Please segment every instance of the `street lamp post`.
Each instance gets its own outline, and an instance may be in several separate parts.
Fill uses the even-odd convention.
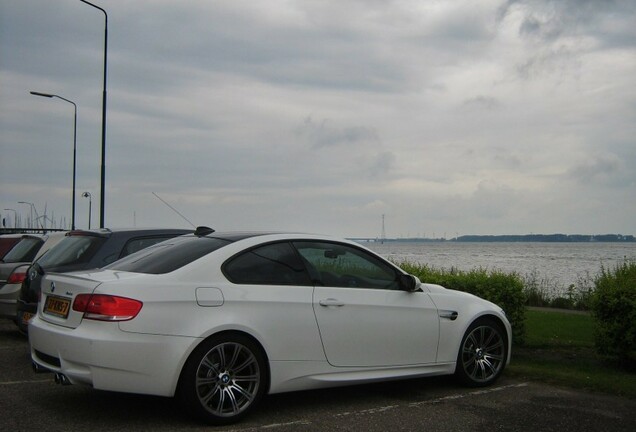
[[[17,228],[17,211],[14,209],[8,208],[3,209],[6,211],[13,211],[14,213],[14,222],[13,227],[16,228]]]
[[[51,94],[39,92],[31,91],[30,94],[43,97],[50,98],[57,98],[66,101],[74,106],[74,123],[73,146],[73,166],[72,189],[72,204],[71,225],[72,229],[75,229],[75,212],[76,170],[76,154],[77,120],[77,106],[74,102],[70,100],[55,94]]]
[[[89,202],[88,219],[88,228],[90,231],[91,227],[91,216],[92,210],[91,212],[92,204],[92,196],[90,192],[85,192],[81,195],[86,198],[86,197],[89,198]]]
[[[106,110],[107,92],[106,88],[107,80],[107,52],[108,30],[108,16],[105,10],[98,6],[85,0],[79,0],[82,2],[103,12],[105,20],[104,43],[103,81],[102,113],[102,136],[101,159],[101,175],[100,198],[100,228],[104,228],[105,200],[105,152],[106,130]]]

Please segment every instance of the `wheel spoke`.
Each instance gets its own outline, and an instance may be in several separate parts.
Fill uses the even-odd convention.
[[[480,360],[477,363],[478,368],[477,369],[481,374],[481,380],[486,379],[487,374],[485,362],[484,362]]]
[[[230,370],[237,370],[235,366],[235,365],[239,358],[239,356],[243,348],[239,345],[234,345],[234,349],[231,358],[225,367],[225,369]]]
[[[200,365],[200,370],[202,366],[203,367],[204,367],[211,371],[212,374],[217,375],[220,373],[218,366],[215,364],[213,362],[209,357],[210,356],[205,356],[207,357],[204,357]]]
[[[212,376],[197,377],[196,382],[197,387],[201,387],[205,386],[216,385],[218,382],[218,378],[216,375]]]
[[[503,342],[501,339],[497,339],[497,340],[493,345],[489,345],[484,349],[489,352],[497,350],[497,351],[501,349],[503,346]]]
[[[479,341],[477,345],[479,346],[483,346],[484,345],[484,341],[486,337],[486,328],[484,327],[480,327],[479,330]]]
[[[259,381],[260,377],[261,376],[257,373],[250,375],[240,375],[235,376],[235,382],[253,382],[255,383]]]
[[[224,389],[220,389],[219,392],[218,402],[216,406],[216,413],[221,414],[223,413],[223,407],[225,403],[225,399],[226,393]]]
[[[234,394],[232,390],[234,389],[230,388],[226,388],[224,391],[225,395],[226,394],[230,404],[231,412],[235,414],[239,412],[239,406]]]
[[[503,355],[491,353],[489,353],[485,355],[484,358],[489,359],[491,359],[495,361],[500,362],[503,360]]]
[[[238,373],[245,369],[249,367],[252,367],[255,363],[256,365],[256,360],[251,354],[239,365],[233,368],[234,373]]]
[[[200,398],[204,403],[207,407],[208,406],[210,401],[214,396],[220,392],[220,386],[216,385],[205,395],[204,396],[200,396]]]
[[[254,395],[245,389],[241,386],[237,384],[234,384],[231,388],[232,390],[247,399],[247,402],[251,402],[253,398]]]
[[[496,368],[488,359],[484,358],[481,362],[483,366],[484,372],[484,378],[486,378],[492,376],[496,372]],[[487,368],[490,372],[490,373],[486,370]]]
[[[225,369],[227,366],[226,367],[227,361],[226,363],[225,349],[225,345],[221,345],[217,347],[216,348],[215,350],[218,354],[219,360],[219,364],[218,368],[221,370]]]
[[[467,342],[467,346],[470,349],[475,348],[473,347],[479,346],[479,343],[476,338],[475,332],[474,332],[470,334],[469,337],[466,342]],[[470,344],[468,344],[469,340],[470,342]]]
[[[487,338],[482,345],[482,346],[486,347],[490,345],[491,341],[499,335],[494,331],[491,329],[490,333]]]

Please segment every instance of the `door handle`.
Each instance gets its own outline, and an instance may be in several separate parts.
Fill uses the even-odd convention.
[[[336,299],[332,298],[327,298],[329,299],[320,300],[319,303],[321,306],[328,307],[332,306],[336,307],[340,307],[344,306],[344,303]]]

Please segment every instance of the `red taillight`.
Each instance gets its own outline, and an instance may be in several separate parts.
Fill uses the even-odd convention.
[[[8,284],[21,284],[26,278],[26,269],[24,270],[19,270],[15,269],[9,276],[6,282]]]
[[[101,294],[78,294],[73,303],[73,311],[84,312],[84,318],[96,320],[109,321],[123,321],[130,320],[136,317],[144,304],[140,301],[123,297]]]

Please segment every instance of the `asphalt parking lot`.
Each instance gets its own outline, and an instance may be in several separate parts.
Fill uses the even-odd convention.
[[[173,399],[97,391],[81,386],[62,386],[54,384],[53,374],[34,374],[31,369],[27,340],[17,332],[13,322],[1,321],[0,326],[0,429],[9,431],[44,430],[82,431],[87,430],[131,431],[217,430],[286,432],[291,431],[475,431],[479,430],[514,431],[636,431],[636,401],[607,395],[576,391],[504,377],[493,387],[475,390],[458,386],[449,378],[443,377],[268,396],[252,416],[241,423],[226,427],[210,428],[186,417]]]

